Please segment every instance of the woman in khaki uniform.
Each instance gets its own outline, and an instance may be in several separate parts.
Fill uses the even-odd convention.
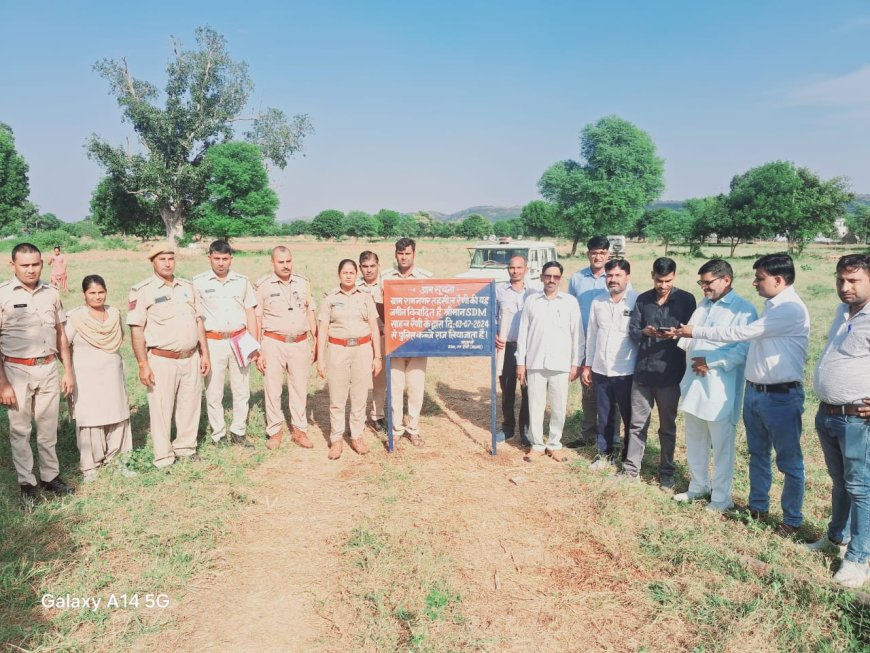
[[[382,361],[379,337],[372,338],[372,334],[378,334],[377,313],[371,294],[360,290],[356,285],[358,269],[354,260],[344,259],[339,264],[338,271],[340,286],[327,292],[319,311],[317,336],[318,352],[317,368],[319,376],[327,379],[330,401],[330,442],[329,459],[338,459],[342,454],[345,423],[345,406],[350,395],[350,416],[351,448],[359,454],[366,454],[369,450],[363,440],[366,403],[373,376],[380,372]]]
[[[78,380],[73,397],[74,413],[77,430],[77,442],[80,453],[80,466],[85,482],[94,480],[100,467],[105,466],[120,454],[121,472],[125,475],[134,475],[123,464],[125,455],[132,450],[132,436],[129,418],[130,414],[122,358],[119,351],[123,338],[123,333],[120,313],[116,307],[105,305],[106,293],[105,281],[98,275],[87,275],[82,282],[85,305],[68,312],[65,328],[72,351],[72,363]]]

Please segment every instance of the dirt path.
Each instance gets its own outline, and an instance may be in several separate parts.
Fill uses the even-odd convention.
[[[356,526],[369,524],[447,561],[441,568],[461,596],[462,626],[438,625],[448,637],[459,627],[462,635],[430,643],[437,649],[548,651],[583,650],[622,650],[618,627],[631,626],[632,637],[643,639],[646,628],[660,629],[652,639],[667,635],[668,623],[647,624],[643,607],[631,605],[625,586],[638,570],[623,569],[606,546],[585,535],[582,524],[594,514],[596,497],[578,495],[570,483],[575,472],[548,459],[530,465],[523,462],[519,448],[506,444],[496,458],[488,453],[489,400],[486,367],[461,359],[430,360],[429,397],[441,410],[423,417],[424,449],[401,444],[392,457],[378,447],[362,459],[347,448],[340,462],[327,461],[325,440],[314,424],[314,451],[287,446],[256,470],[253,492],[258,497],[218,555],[215,569],[195,580],[166,616],[178,626],[142,642],[149,651],[336,651],[380,649],[364,622],[368,608],[360,602],[357,585],[366,582],[347,555],[346,544]],[[398,491],[389,478],[403,477]],[[312,407],[325,416],[326,405]],[[398,500],[384,499],[396,489]],[[607,564],[606,581],[598,571]],[[601,628],[589,631],[590,620]]]

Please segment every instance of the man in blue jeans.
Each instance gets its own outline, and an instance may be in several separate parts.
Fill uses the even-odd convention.
[[[870,558],[870,257],[863,255],[846,255],[839,259],[836,269],[837,292],[842,303],[838,307],[814,376],[813,385],[821,403],[815,421],[828,472],[832,480],[832,514],[825,537],[807,546],[810,550],[845,553],[842,564],[833,579],[844,587],[859,588],[870,579],[870,568],[867,563]]]
[[[717,342],[750,341],[745,370],[746,390],[744,397],[743,417],[750,457],[749,466],[750,485],[749,512],[754,519],[767,519],[771,482],[771,449],[775,450],[777,467],[784,477],[781,501],[783,520],[776,531],[789,537],[797,533],[803,523],[804,467],[800,443],[804,397],[803,382],[810,326],[809,312],[793,287],[795,273],[793,261],[787,253],[764,255],[754,263],[755,277],[753,283],[759,295],[766,299],[763,315],[757,320],[746,325],[718,327],[684,325],[672,332],[675,336],[700,338]]]

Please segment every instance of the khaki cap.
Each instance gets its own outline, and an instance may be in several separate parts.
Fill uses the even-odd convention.
[[[175,247],[165,242],[160,242],[153,245],[149,250],[147,256],[149,260],[151,260],[160,254],[165,253],[175,253]]]

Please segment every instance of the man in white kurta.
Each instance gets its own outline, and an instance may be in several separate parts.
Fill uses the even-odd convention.
[[[731,491],[735,458],[735,436],[742,405],[745,361],[748,349],[748,342],[724,343],[701,339],[682,339],[678,345],[687,351],[687,368],[680,386],[685,424],[685,438],[690,480],[688,491],[673,496],[675,500],[684,502],[710,496],[709,510],[721,512],[732,508]],[[754,306],[732,290],[733,269],[725,260],[715,259],[704,264],[699,270],[699,283],[705,296],[688,322],[693,326],[739,326],[753,321],[758,317]],[[709,466],[712,445],[714,471],[711,484]]]
[[[522,310],[517,345],[517,380],[528,387],[529,411],[529,436],[531,446],[524,460],[531,462],[547,453],[556,461],[563,461],[561,438],[564,425],[569,383],[578,377],[582,354],[585,348],[578,304],[572,296],[558,290],[564,268],[558,262],[550,261],[543,266],[541,280],[544,285],[544,291],[528,297]],[[543,434],[543,420],[548,396],[551,410],[548,437],[545,444]]]

